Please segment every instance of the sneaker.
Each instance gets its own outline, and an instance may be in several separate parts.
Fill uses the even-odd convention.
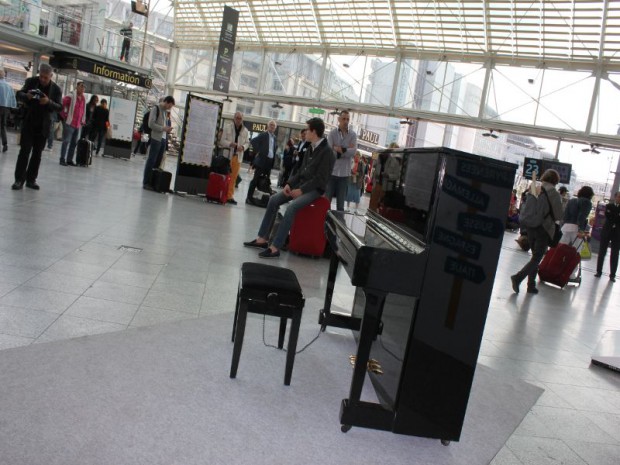
[[[72,167],[78,166],[72,161],[67,161],[66,164],[68,166],[74,166]]]
[[[255,205],[254,200],[251,198],[246,198],[245,203],[249,205]]]
[[[594,276],[594,277],[599,278],[602,276],[602,272],[598,272],[598,270],[595,275]]]
[[[538,294],[539,292],[537,288],[535,287],[528,287],[527,289],[527,293],[534,294]]]
[[[228,204],[237,205],[237,201],[231,198],[232,199],[228,199],[227,202]]]
[[[511,278],[512,288],[515,293],[519,293],[519,287],[520,283],[516,275],[512,275]]]
[[[24,182],[22,181],[17,181],[11,186],[12,190],[20,190],[23,188]]]
[[[616,282],[616,280],[615,276],[610,276],[609,280],[612,282]]]
[[[34,190],[40,190],[40,186],[34,181],[30,181],[26,182],[26,187],[27,187]]]
[[[65,160],[61,159],[60,162],[59,162],[61,166],[67,166],[67,164]]]
[[[266,249],[258,254],[259,258],[277,258],[281,255],[279,251],[273,251],[269,248]]]
[[[257,242],[257,240],[255,239],[253,240],[248,242],[244,242],[243,245],[246,247],[250,247],[262,249],[266,249],[268,248],[268,244],[267,242],[261,243]]]

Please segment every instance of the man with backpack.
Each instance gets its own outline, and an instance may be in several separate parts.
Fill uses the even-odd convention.
[[[135,155],[139,152],[145,155],[150,144],[150,129],[148,125],[148,119],[150,115],[150,109],[144,113],[140,127],[138,128],[138,132],[140,136],[133,153]]]
[[[166,146],[166,138],[173,128],[166,121],[166,114],[175,104],[175,99],[171,96],[167,96],[150,110],[148,120],[146,120],[148,130],[150,131],[150,147],[148,156],[145,165],[142,184],[144,189],[152,190],[150,183],[153,169],[160,165]]]

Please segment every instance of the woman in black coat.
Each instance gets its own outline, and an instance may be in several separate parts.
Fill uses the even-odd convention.
[[[92,95],[85,109],[85,124],[82,129],[81,138],[89,138],[90,140],[90,135],[92,131],[92,122],[94,114],[94,110],[96,109],[99,99],[97,95]]]
[[[94,109],[92,120],[92,127],[89,139],[93,142],[97,139],[96,155],[98,155],[109,125],[109,111],[107,107],[107,100],[102,98],[100,105]]]

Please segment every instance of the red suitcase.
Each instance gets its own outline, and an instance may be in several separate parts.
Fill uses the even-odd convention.
[[[539,266],[538,274],[541,280],[558,286],[562,288],[567,285],[570,279],[571,275],[580,265],[581,258],[579,253],[574,246],[566,244],[560,244],[557,246],[548,250]],[[574,282],[580,283],[580,275]]]
[[[228,191],[230,180],[230,175],[219,174],[211,172],[209,178],[207,185],[207,190],[206,195],[207,201],[218,202],[225,205],[227,201]]]
[[[295,217],[290,233],[289,246],[289,251],[306,255],[321,257],[324,252],[326,244],[326,239],[324,229],[324,225],[327,214],[330,207],[330,202],[324,197],[320,197],[309,205],[299,211]]]

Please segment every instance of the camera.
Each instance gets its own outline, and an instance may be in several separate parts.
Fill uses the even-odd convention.
[[[45,96],[45,94],[39,89],[33,89],[28,92],[33,96],[33,99],[38,100],[40,100],[40,98]]]

